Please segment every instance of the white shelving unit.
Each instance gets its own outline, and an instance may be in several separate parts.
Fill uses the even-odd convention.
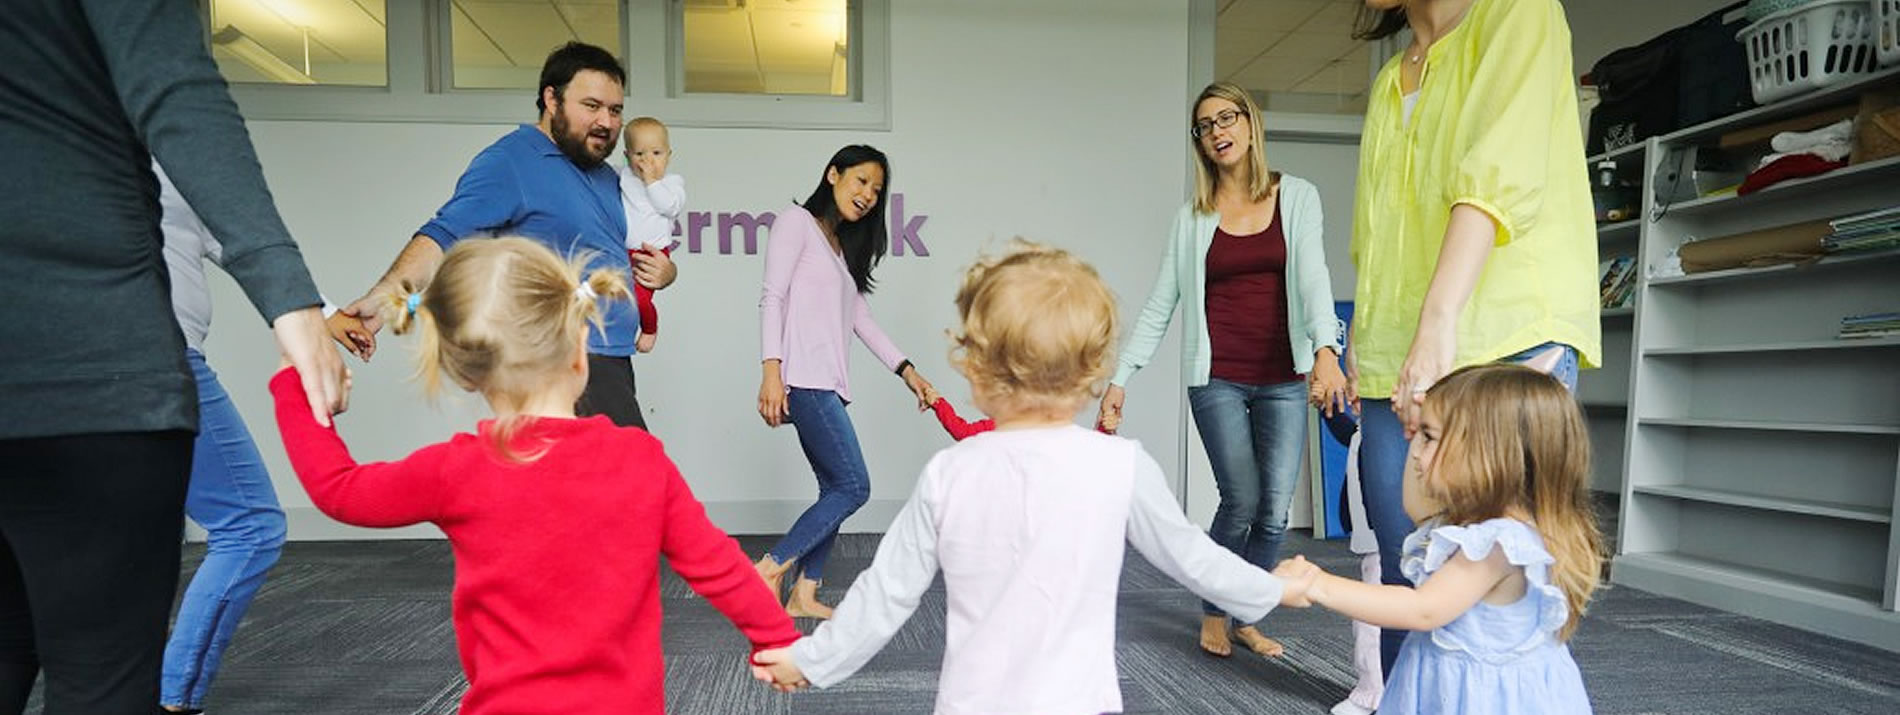
[[[1779,184],[1749,196],[1714,196],[1661,205],[1650,190],[1637,225],[1613,224],[1599,228],[1603,256],[1633,251],[1643,266],[1633,312],[1604,312],[1605,369],[1585,374],[1580,390],[1599,462],[1618,461],[1621,501],[1614,582],[1893,650],[1900,650],[1900,533],[1893,520],[1900,507],[1900,338],[1836,339],[1842,316],[1900,309],[1900,250],[1834,256],[1804,265],[1738,269],[1659,278],[1646,273],[1686,241],[1849,215],[1900,204],[1900,156]],[[1900,68],[1856,82],[1665,135],[1609,156],[1651,178],[1671,151],[1693,146],[1711,147],[1722,134],[1850,102],[1863,88],[1900,86]]]
[[[1600,311],[1603,351],[1600,369],[1582,372],[1577,390],[1585,409],[1586,424],[1593,446],[1593,472],[1590,487],[1601,495],[1616,496],[1621,494],[1623,482],[1623,448],[1627,427],[1634,326],[1636,306],[1629,306]],[[1623,255],[1640,258],[1639,250],[1645,222],[1639,218],[1598,225],[1599,256],[1604,260]],[[1601,162],[1615,162],[1617,176],[1625,181],[1647,186],[1646,144],[1640,143],[1588,157],[1587,162],[1594,177]]]

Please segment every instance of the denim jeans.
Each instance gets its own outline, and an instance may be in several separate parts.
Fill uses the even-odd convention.
[[[1362,402],[1360,461],[1361,484],[1368,520],[1378,539],[1382,583],[1411,586],[1400,571],[1400,548],[1416,526],[1405,512],[1402,501],[1402,488],[1409,443],[1390,400],[1366,400]],[[1577,351],[1566,345],[1547,343],[1499,360],[1503,363],[1523,363],[1555,347],[1564,351],[1550,374],[1574,392],[1579,370]],[[1384,628],[1381,637],[1381,656],[1383,672],[1389,674],[1408,631]]]
[[[187,350],[199,391],[200,427],[195,443],[192,470],[186,497],[186,515],[208,531],[207,551],[184,595],[164,654],[160,704],[200,709],[217,671],[224,651],[268,572],[278,559],[286,534],[286,522],[263,461],[241,416],[200,352]]]
[[[801,447],[816,476],[819,486],[819,499],[801,515],[770,552],[775,562],[782,564],[796,560],[797,576],[822,582],[822,572],[841,524],[867,502],[870,494],[869,475],[855,431],[845,409],[845,402],[835,391],[791,388],[788,395],[789,418],[797,433]]]
[[[1210,538],[1255,566],[1270,570],[1277,564],[1285,533],[1306,439],[1307,384],[1302,380],[1259,386],[1216,379],[1188,390],[1193,416],[1210,461],[1220,499],[1209,530]],[[1224,615],[1213,603],[1202,602],[1206,615]]]

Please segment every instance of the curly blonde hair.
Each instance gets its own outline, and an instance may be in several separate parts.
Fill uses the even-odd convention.
[[[443,375],[463,389],[481,394],[495,405],[522,405],[570,363],[590,325],[599,326],[602,311],[596,298],[629,298],[625,275],[605,268],[586,273],[587,254],[564,260],[539,242],[522,238],[460,241],[447,252],[427,290],[418,294],[413,285],[405,285],[389,307],[390,324],[397,335],[420,329],[417,376],[429,397],[439,394]],[[515,452],[509,442],[528,421],[518,417],[499,421],[489,435],[493,446],[510,462],[530,461],[540,455]]]
[[[1095,394],[1109,372],[1117,328],[1116,301],[1093,267],[1063,250],[1019,239],[1013,240],[1001,256],[984,256],[968,269],[955,299],[962,326],[952,337],[951,363],[971,382],[974,392],[993,403],[1018,409],[1071,408]]]

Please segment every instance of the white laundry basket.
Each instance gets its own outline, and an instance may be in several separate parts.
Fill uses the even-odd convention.
[[[1747,27],[1738,36],[1747,53],[1751,91],[1756,103],[1765,104],[1873,73],[1877,67],[1874,3],[1889,4],[1897,0],[1820,0],[1771,15]]]
[[[1900,64],[1900,0],[1874,0],[1875,10],[1877,54],[1879,63],[1882,67]]]

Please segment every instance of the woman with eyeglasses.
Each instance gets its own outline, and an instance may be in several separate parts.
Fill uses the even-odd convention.
[[[1408,447],[1424,394],[1436,381],[1461,366],[1514,361],[1551,374],[1574,389],[1579,366],[1595,366],[1600,354],[1596,238],[1574,84],[1570,32],[1558,0],[1365,0],[1355,38],[1379,41],[1409,28],[1410,44],[1387,62],[1372,84],[1362,138],[1351,253],[1357,269],[1355,318],[1349,341],[1354,398],[1363,400],[1360,469],[1368,518],[1377,536],[1384,583],[1410,586],[1400,570],[1400,548],[1414,528],[1401,499]],[[1406,632],[1386,630],[1382,644],[1383,669],[1390,672]]]
[[[1278,562],[1306,440],[1307,404],[1319,405],[1329,413],[1345,408],[1345,381],[1338,358],[1339,330],[1322,242],[1322,212],[1317,189],[1307,180],[1269,170],[1259,109],[1244,89],[1223,81],[1208,86],[1190,107],[1189,139],[1196,156],[1196,196],[1178,212],[1153,290],[1119,357],[1119,365],[1101,401],[1101,421],[1110,427],[1121,422],[1127,380],[1151,359],[1179,305],[1184,321],[1182,348],[1192,412],[1211,463],[1220,498],[1210,531],[1212,539],[1257,566],[1270,569]],[[1203,602],[1200,645],[1208,653],[1224,657],[1232,654],[1230,635],[1256,654],[1280,656],[1285,648],[1249,623],[1233,624],[1214,604]]]

